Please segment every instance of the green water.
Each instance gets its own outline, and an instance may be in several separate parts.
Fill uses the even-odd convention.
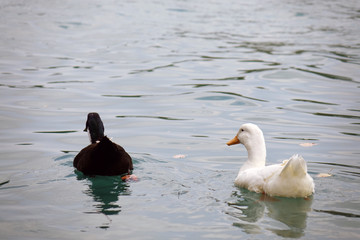
[[[0,239],[232,239],[294,238],[309,239],[359,239],[360,207],[360,149],[360,112],[359,75],[360,51],[358,26],[360,6],[357,1],[251,1],[91,1],[0,1],[0,165]],[[297,152],[307,160],[309,174],[314,178],[316,193],[309,199],[270,198],[235,187],[233,183],[239,169],[246,159],[244,146],[227,147],[226,143],[244,122],[254,122],[264,131],[267,148],[267,164],[278,163]],[[87,113],[97,111],[104,121],[105,133],[129,152],[134,162],[134,173],[140,181],[124,183],[116,177],[87,178],[72,168],[73,157],[90,141],[83,131]],[[318,178],[318,173],[330,173],[332,177]]]

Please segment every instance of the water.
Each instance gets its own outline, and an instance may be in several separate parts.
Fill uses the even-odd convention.
[[[113,239],[121,237],[131,239],[258,239],[262,238],[351,239],[359,238],[360,199],[359,114],[360,51],[358,22],[360,17],[359,1],[207,1],[41,1],[2,0],[0,4],[0,99],[0,154],[0,231],[1,239]],[[257,123],[264,130],[268,153],[267,164],[277,163],[295,153],[301,154],[308,161],[308,169],[316,184],[316,192],[311,199],[270,199],[234,186],[233,181],[246,156],[243,146],[227,147],[225,143],[235,135],[241,124],[246,122]],[[88,178],[73,170],[72,161],[78,151],[89,143],[87,136],[83,131],[87,112],[98,111],[104,121],[106,134],[126,149],[134,159],[134,172],[139,178],[138,182],[122,183],[115,177]],[[331,172],[332,177],[318,178],[317,174]]]

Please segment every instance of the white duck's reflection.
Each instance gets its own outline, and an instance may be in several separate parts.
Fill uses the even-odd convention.
[[[311,210],[312,198],[292,198],[270,197],[269,196],[252,192],[245,189],[241,189],[240,192],[234,192],[232,196],[236,197],[237,201],[233,203],[227,203],[232,208],[226,213],[240,220],[240,222],[235,222],[233,226],[241,227],[246,232],[251,234],[254,233],[258,233],[262,232],[264,228],[280,236],[296,238],[304,235],[304,231],[306,227],[307,213]],[[269,217],[277,221],[276,223],[266,221],[264,218],[264,214]],[[255,224],[262,221],[264,219],[263,224]],[[280,221],[283,224],[279,224]]]

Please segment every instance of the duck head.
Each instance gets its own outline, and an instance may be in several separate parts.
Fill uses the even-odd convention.
[[[253,145],[257,143],[264,142],[263,132],[261,130],[257,125],[250,123],[246,123],[241,126],[237,134],[233,139],[226,143],[229,146],[237,144],[243,144],[245,147],[249,145]]]
[[[92,112],[94,113],[89,113],[87,117],[86,126],[84,130],[85,132],[88,131],[91,142],[92,143],[96,143],[96,142],[101,140],[104,136],[104,126],[102,121],[98,113]]]
[[[265,165],[266,153],[265,141],[264,138],[263,133],[260,128],[256,125],[251,123],[246,123],[241,126],[237,134],[233,139],[226,143],[229,146],[237,144],[243,144],[247,150],[248,154],[248,161],[255,163],[257,164],[255,165]]]

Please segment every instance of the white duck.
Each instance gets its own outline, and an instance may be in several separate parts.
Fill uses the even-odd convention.
[[[312,178],[307,172],[307,166],[305,160],[299,155],[293,155],[289,160],[284,160],[282,164],[278,164],[267,166],[265,166],[266,156],[266,150],[264,137],[262,132],[258,126],[252,123],[248,123],[242,125],[239,131],[235,137],[226,144],[228,145],[243,144],[247,150],[248,154],[248,159],[241,168],[235,180],[235,185],[260,193],[264,193],[271,196],[288,197],[309,197],[314,191],[314,183]]]

